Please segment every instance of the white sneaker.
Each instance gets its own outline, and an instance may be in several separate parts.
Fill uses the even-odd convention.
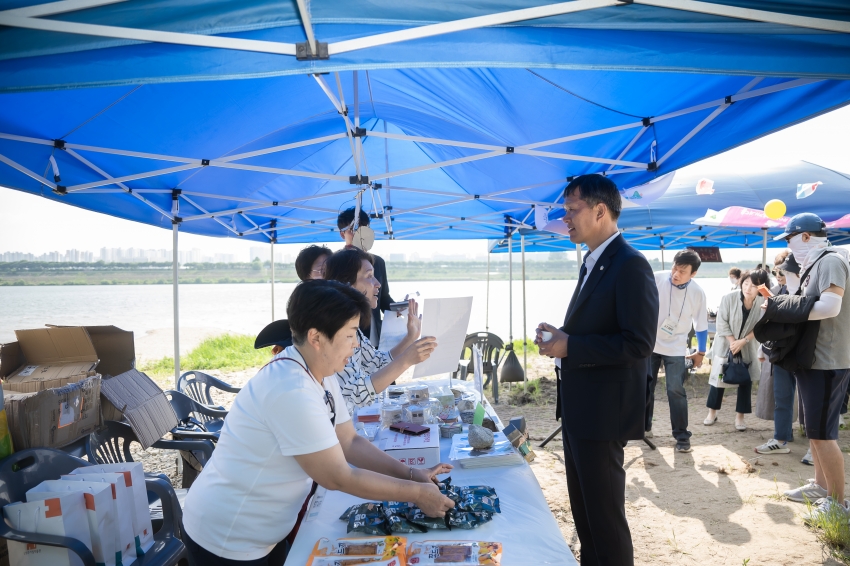
[[[766,443],[755,448],[755,452],[759,454],[785,454],[790,453],[790,449],[787,445],[787,441],[782,443],[774,439],[771,439]]]
[[[817,501],[812,507],[811,511],[803,513],[802,518],[805,523],[815,523],[822,519],[828,519],[832,515],[842,518],[845,523],[850,517],[850,503],[846,499],[844,504],[840,504],[831,497],[827,496]]]
[[[811,448],[809,448],[804,456],[801,460],[801,463],[812,466],[814,465],[813,456],[812,458]]]
[[[784,495],[791,501],[800,502],[802,503],[807,501],[814,502],[822,498],[827,497],[827,490],[816,483],[815,478],[810,478],[807,483],[800,487],[795,489],[784,491]]]
[[[652,430],[647,430],[649,431],[645,431],[644,439],[645,438],[650,439],[654,437]]]

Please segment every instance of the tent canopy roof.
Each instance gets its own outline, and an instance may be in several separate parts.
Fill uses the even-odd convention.
[[[557,203],[568,176],[606,172],[623,188],[638,186],[662,174],[849,103],[850,33],[850,8],[841,0],[771,2],[772,15],[756,22],[717,14],[744,8],[761,8],[763,3],[740,0],[698,5],[686,0],[651,0],[684,9],[591,0],[549,5],[534,1],[514,2],[311,2],[308,16],[292,4],[265,1],[131,0],[54,14],[55,5],[5,0],[0,18],[0,56],[0,184],[88,209],[167,228],[176,220],[185,232],[268,241],[325,241],[337,239],[335,217],[362,190],[366,209],[376,215],[378,237],[415,238],[495,238],[507,228],[530,228],[533,208]],[[306,30],[328,45],[329,59],[304,61],[295,57],[295,44],[306,40]],[[484,28],[463,19],[496,14]],[[98,4],[99,0],[70,0],[65,8]],[[531,9],[511,21],[505,11]],[[436,33],[433,23],[462,31]],[[711,5],[715,13],[688,11]]]

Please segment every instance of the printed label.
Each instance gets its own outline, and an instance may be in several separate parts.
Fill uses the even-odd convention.
[[[35,365],[29,365],[31,366],[26,366],[26,367],[23,371],[18,374],[19,376],[24,377],[32,375],[34,372],[39,366]]]

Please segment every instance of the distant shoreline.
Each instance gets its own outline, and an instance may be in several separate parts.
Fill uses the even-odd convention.
[[[0,262],[0,287],[59,286],[172,285],[172,267],[170,263],[107,264],[102,262],[88,263]],[[488,277],[488,262],[470,261],[463,262],[387,262],[387,269],[392,281],[398,282],[437,281],[485,281]],[[179,276],[181,284],[268,284],[272,280],[269,262],[256,261],[251,263],[219,264],[206,263],[180,265]],[[559,258],[555,260],[526,262],[526,280],[576,280],[578,273],[575,261]],[[293,264],[275,264],[275,281],[281,283],[298,283]],[[698,272],[701,277],[725,277],[733,263],[704,264]],[[494,260],[489,267],[489,280],[494,281],[507,281],[509,277],[508,263]],[[515,258],[513,273],[514,281],[522,279],[521,263]],[[656,259],[649,262],[654,271],[662,270],[662,263]],[[670,269],[669,260],[664,267]],[[737,265],[743,268],[755,266]]]

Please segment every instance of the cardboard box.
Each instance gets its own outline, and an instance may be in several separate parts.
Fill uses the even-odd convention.
[[[114,326],[82,326],[88,334],[100,361],[96,368],[103,378],[110,376],[115,376],[135,368],[134,334],[130,331],[126,331]],[[46,326],[52,328],[69,328],[67,327],[48,324]]]
[[[4,379],[4,388],[20,392],[38,392],[46,389],[60,387],[76,382],[96,374],[95,369],[98,362],[97,354],[86,330],[80,327],[48,328],[15,331],[18,342],[18,362],[23,355],[23,362],[19,368]],[[9,356],[14,357],[13,348],[9,344]]]
[[[177,416],[161,388],[146,375],[134,369],[116,376],[107,378],[102,381],[101,390],[103,401],[103,415],[105,420],[120,420],[125,417],[136,434],[143,448],[147,448],[162,437],[178,424]]]
[[[60,388],[52,388],[37,392],[21,392],[3,389],[4,401],[14,448],[18,451],[33,447],[59,448],[71,443],[103,426],[100,408],[100,376],[96,375]]]
[[[439,425],[427,425],[430,431],[417,436],[403,434],[387,429],[383,431],[382,448],[386,453],[402,463],[415,468],[430,468],[440,463],[440,438]]]

